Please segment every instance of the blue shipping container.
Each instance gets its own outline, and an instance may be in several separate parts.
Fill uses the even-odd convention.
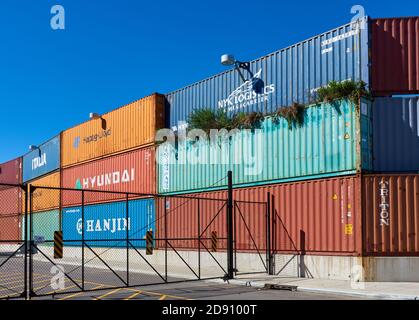
[[[84,223],[82,223],[82,207],[63,208],[62,223],[63,235],[64,241],[71,241],[64,244],[67,246],[79,246],[82,244],[78,241],[82,239],[82,227],[86,229],[84,235],[87,245],[95,247],[126,247],[127,231],[129,239],[133,246],[142,248],[145,247],[145,239],[146,231],[150,230],[155,231],[155,210],[154,199],[142,199],[138,200],[133,200],[128,202],[128,217],[126,202],[118,202],[84,206]]]
[[[369,84],[368,33],[368,18],[366,17],[356,23],[345,25],[250,62],[250,69],[254,75],[253,79],[248,75],[249,80],[243,83],[237,71],[233,69],[214,76],[170,93],[166,95],[170,116],[168,126],[174,130],[185,126],[189,115],[194,109],[208,108],[225,110],[230,113],[239,111],[246,112],[259,112],[270,113],[275,111],[282,106],[288,106],[295,102],[307,104],[311,102],[318,88],[325,85],[331,81],[362,80]],[[262,79],[264,85],[258,94],[252,89],[252,82],[255,78]]]
[[[373,161],[374,171],[379,172],[419,172],[419,97],[394,98],[388,97],[382,98],[376,98],[373,104]]]
[[[59,135],[39,146],[39,148],[30,152],[23,156],[23,182],[27,182],[54,171],[60,168],[60,137]]]

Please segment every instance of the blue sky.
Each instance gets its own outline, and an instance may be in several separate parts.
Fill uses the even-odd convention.
[[[26,153],[30,144],[40,144],[65,129],[87,120],[89,112],[103,113],[154,92],[166,93],[224,70],[219,61],[220,55],[225,52],[234,53],[242,60],[250,60],[346,23],[351,20],[350,8],[356,4],[364,5],[367,14],[373,17],[386,17],[419,15],[418,1],[289,1],[285,3],[277,1],[196,0],[192,1],[88,0],[0,0],[0,108],[2,115],[0,130],[0,163]],[[50,26],[51,7],[57,4],[63,5],[66,11],[66,30],[53,31]]]

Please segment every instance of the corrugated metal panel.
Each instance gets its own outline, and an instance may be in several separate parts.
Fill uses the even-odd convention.
[[[129,238],[134,246],[139,247],[145,247],[145,237],[146,231],[155,229],[155,207],[153,199],[142,199],[140,200],[133,200],[128,202],[128,217],[129,221],[127,222],[126,202],[117,202],[105,204],[91,205],[84,207],[84,223],[82,223],[82,216],[81,207],[76,207],[63,209],[62,224],[64,241],[77,241],[75,242],[67,242],[66,245],[75,245],[79,246],[82,235],[82,227],[85,228],[85,238],[89,246],[102,247],[100,246],[113,247],[126,247],[127,231],[128,226]],[[104,240],[114,240],[112,241],[102,241]]]
[[[54,241],[54,231],[60,231],[60,217],[59,210],[52,210],[50,211],[42,212],[38,212],[28,216],[28,234],[30,227],[30,220],[33,219],[33,223],[32,224],[33,230],[32,234],[33,238],[38,237],[44,237],[45,241]],[[25,219],[22,215],[22,239],[25,239]],[[49,245],[53,245],[50,242]]]
[[[23,191],[20,187],[0,186],[0,216],[13,215],[22,213],[22,208],[23,210],[22,204],[24,195]]]
[[[60,208],[60,197],[61,191],[58,189],[46,189],[42,187],[49,187],[60,188],[60,181],[61,177],[60,172],[55,172],[43,177],[33,181],[32,181],[27,185],[39,186],[33,193],[32,200],[32,212],[47,211],[54,209]],[[30,211],[30,203],[28,202],[28,211]],[[28,196],[28,200],[29,202],[29,194]],[[23,206],[24,204],[24,198],[23,200]]]
[[[419,255],[419,175],[393,174],[389,175],[373,175],[363,177],[363,199],[365,244],[364,248],[366,255],[379,255],[384,256],[405,255]]]
[[[62,133],[62,168],[79,163],[99,158],[131,149],[153,144],[155,137],[156,130],[165,126],[164,122],[165,106],[164,97],[158,94],[154,94],[103,115],[101,119],[92,120],[67,130]]]
[[[20,156],[19,158],[12,160],[2,164],[0,164],[0,185],[1,183],[10,184],[18,184],[22,183],[22,159]]]
[[[59,135],[39,146],[39,149],[30,152],[23,157],[23,182],[29,181],[57,170],[60,168],[60,137]]]
[[[355,28],[361,23],[345,25],[255,60],[251,62],[250,67],[255,77],[263,80],[264,86],[262,93],[256,95],[252,89],[251,80],[243,84],[237,71],[230,70],[168,94],[167,98],[170,109],[170,127],[175,129],[184,123],[193,109],[207,108],[249,112],[251,111],[274,112],[278,107],[291,105],[293,102],[306,103],[310,102],[315,91],[332,80],[341,81],[350,79],[355,80],[362,80],[369,84],[368,49],[368,23],[364,24],[364,29]]]
[[[387,95],[405,93],[419,93],[419,17],[412,17],[408,18],[373,19],[371,22],[372,42],[371,48],[372,54],[371,84],[375,95]]]
[[[20,240],[21,232],[20,220],[20,216],[18,215],[10,216],[6,216],[0,215],[0,240],[2,245],[8,243],[4,241],[12,241],[12,243],[16,243],[15,242]],[[4,261],[4,258],[1,260]]]
[[[237,186],[255,185],[306,179],[353,173],[360,170],[363,163],[365,169],[369,170],[371,165],[371,141],[369,125],[361,134],[360,114],[357,107],[347,99],[332,104],[315,105],[307,108],[304,125],[289,129],[287,121],[281,118],[277,125],[269,116],[264,122],[259,132],[242,131],[232,136],[231,140],[221,143],[183,141],[175,148],[167,144],[159,147],[159,193],[178,193],[187,191],[192,192],[223,188],[227,185],[226,175],[228,170],[233,170],[233,183]],[[361,118],[366,118],[365,122],[370,124],[370,101],[363,100],[361,110]]]
[[[276,238],[273,247],[277,252],[292,253],[304,251],[308,254],[329,255],[350,255],[357,256],[361,254],[362,248],[360,192],[360,178],[356,176],[328,179],[323,179],[239,189],[234,190],[234,200],[245,201],[266,202],[268,191],[275,197],[273,202],[277,219],[275,228]],[[164,202],[157,207],[157,225],[159,234],[165,232],[164,226],[167,226],[167,236],[174,238],[189,238],[198,234],[198,226],[202,232],[211,224],[202,236],[210,237],[211,231],[217,231],[220,237],[226,237],[226,221],[225,202],[219,201],[199,200],[200,224],[198,225],[198,199],[167,198],[167,218],[164,220]],[[258,204],[240,203],[236,209],[236,238],[238,249],[246,251],[266,248],[266,219],[263,205]],[[227,199],[227,191],[217,191],[192,195],[198,197],[217,199]],[[172,241],[177,248],[196,248],[196,242],[190,241]],[[225,249],[225,241],[220,241],[220,248]],[[247,227],[242,222],[246,221]]]
[[[373,119],[374,141],[373,145],[374,163],[374,170],[378,172],[410,172],[414,171],[419,172],[419,98],[376,98],[373,104]]]
[[[156,194],[156,176],[155,147],[147,147],[130,152],[94,161],[65,169],[62,170],[62,187],[72,189],[97,190],[106,191]],[[85,203],[99,202],[120,199],[124,199],[125,195],[85,192]],[[71,191],[62,191],[62,204],[64,207],[69,206],[81,205],[81,192]]]

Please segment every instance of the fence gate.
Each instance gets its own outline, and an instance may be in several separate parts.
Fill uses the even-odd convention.
[[[29,273],[29,297],[35,297],[62,294],[77,294],[86,291],[131,287],[200,280],[225,277],[227,273],[227,200],[182,196],[161,196],[129,193],[30,186],[28,230],[31,250],[28,263]]]
[[[23,239],[24,235],[24,228],[22,228],[22,222],[25,216],[22,212],[24,212],[24,207],[26,196],[26,191],[21,185],[0,184],[0,299],[20,298],[24,298],[26,294],[27,275],[26,270],[25,256],[26,243]]]

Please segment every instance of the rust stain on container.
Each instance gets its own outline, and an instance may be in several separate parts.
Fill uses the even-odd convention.
[[[372,36],[372,69],[371,73],[372,77],[371,81],[372,89],[375,95],[408,94],[419,93],[419,17],[411,17],[408,18],[373,19],[371,22]]]
[[[90,203],[105,202],[115,200],[126,200],[126,194],[116,194],[89,192],[88,190],[93,190],[120,192],[127,192],[149,194],[156,194],[156,179],[155,146],[140,149],[71,167],[62,170],[62,187],[71,189],[86,190],[84,193],[84,203]],[[82,199],[82,191],[62,190],[62,206],[65,207],[77,205],[81,205]],[[130,199],[134,197],[133,194]]]
[[[60,208],[60,197],[61,191],[58,189],[46,189],[42,187],[50,187],[59,188],[60,186],[61,175],[60,172],[55,172],[28,183],[28,189],[30,185],[39,187],[34,190],[32,198],[32,212],[46,211]],[[29,195],[28,196],[28,212],[30,212],[30,208]],[[24,198],[23,200],[23,206],[24,204]]]
[[[94,119],[67,130],[62,133],[62,167],[66,167],[80,163],[144,146],[150,145],[154,143],[156,130],[164,127],[164,113],[165,103],[164,96],[158,94],[154,94],[134,102],[105,114],[99,119]]]
[[[419,175],[415,174],[388,174],[384,175],[368,175],[363,177],[364,190],[363,195],[364,221],[365,247],[365,255],[372,255],[390,256],[397,255],[419,255]]]

